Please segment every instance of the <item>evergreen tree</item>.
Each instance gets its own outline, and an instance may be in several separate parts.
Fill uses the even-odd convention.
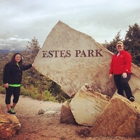
[[[124,44],[126,46],[126,50],[127,50],[131,53],[132,57],[133,60],[132,60],[134,64],[138,65],[139,67],[140,65],[140,26],[139,28],[138,24],[135,23],[133,26],[129,26],[129,29],[126,34]]]
[[[40,46],[38,41],[35,37],[30,41],[32,42],[28,41],[28,45],[27,45],[25,50],[22,54],[23,58],[23,62],[26,64],[30,64],[28,63],[32,64],[33,63],[36,56],[40,48]],[[24,86],[25,87],[29,87],[31,85],[37,86],[35,85],[35,81],[34,77],[36,77],[36,70],[33,68],[32,68],[30,69],[29,70],[24,72],[23,74],[23,78],[22,83]]]
[[[38,41],[35,37],[30,41],[32,42],[28,41],[28,45],[26,47],[24,54],[25,54],[24,57],[26,62],[34,63],[33,62],[40,49],[40,46]]]

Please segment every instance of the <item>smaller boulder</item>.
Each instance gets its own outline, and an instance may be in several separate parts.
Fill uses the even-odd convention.
[[[140,105],[135,102],[131,102],[126,98],[120,95],[115,93],[111,100],[110,100],[108,104],[98,118],[96,122],[92,128],[91,132],[91,136],[94,137],[102,136],[107,137],[114,136],[131,137],[135,137],[139,136],[140,132]]]
[[[68,103],[67,101],[63,103],[61,108],[61,112],[60,121],[62,123],[72,124],[76,124],[76,122],[71,111],[71,110],[69,106],[69,101]]]
[[[72,99],[70,103],[70,108],[75,119],[78,124],[86,126],[93,126],[98,117],[105,107],[110,99],[108,96],[102,94],[97,92],[94,92],[91,87],[90,88],[86,82],[82,87],[76,94]]]
[[[5,139],[9,138],[18,133],[20,128],[21,128],[21,125],[19,121],[15,115],[5,114],[0,114],[0,139],[4,139],[5,137]]]
[[[38,112],[38,115],[44,114],[45,112],[45,110],[44,109],[40,109]]]

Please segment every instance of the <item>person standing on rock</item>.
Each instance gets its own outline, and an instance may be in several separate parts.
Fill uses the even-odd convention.
[[[5,103],[7,107],[7,113],[10,114],[16,114],[14,110],[15,107],[19,99],[20,91],[20,87],[22,79],[22,71],[25,70],[30,69],[32,66],[32,64],[27,65],[23,65],[22,62],[22,57],[20,53],[15,53],[12,58],[10,62],[5,65],[3,72],[3,80],[4,86],[6,90]],[[11,98],[12,94],[14,98],[13,99],[13,103],[11,106]]]
[[[109,77],[110,79],[114,74],[114,81],[116,85],[118,94],[122,95],[123,97],[124,95],[123,91],[125,91],[126,95],[129,100],[133,102],[135,99],[133,95],[132,96],[132,92],[128,82],[129,82],[131,75],[131,71],[132,57],[130,53],[124,50],[124,45],[122,41],[118,41],[116,46],[117,52],[117,53],[113,55],[110,66]]]

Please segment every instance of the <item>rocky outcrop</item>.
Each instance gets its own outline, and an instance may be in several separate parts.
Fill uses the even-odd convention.
[[[76,122],[78,124],[85,126],[91,126],[90,129],[90,137],[98,137],[102,136],[107,137],[117,136],[126,137],[139,137],[140,135],[140,104],[138,104],[135,100],[134,102],[130,102],[127,98],[115,93],[114,94],[112,98],[108,98],[108,96],[95,92],[90,89],[90,87],[85,84],[77,93],[72,99],[69,105],[64,105],[66,109],[67,108],[66,106],[71,110],[72,114],[73,115]],[[67,112],[67,116],[64,117],[68,119],[65,123],[69,122],[69,118],[68,116],[69,114]],[[63,116],[62,112],[61,115]],[[138,89],[137,92],[139,91]]]
[[[96,42],[93,38],[72,28],[60,21],[54,26],[54,27],[46,39],[43,46],[40,50],[35,59],[34,63],[34,67],[42,74],[46,76],[54,81],[61,86],[62,89],[70,96],[76,93],[75,97],[71,100],[70,105],[70,110],[64,105],[62,109],[64,114],[66,111],[68,116],[71,110],[75,120],[78,124],[88,126],[92,126],[93,130],[90,136],[137,136],[140,132],[139,108],[139,104],[134,104],[140,102],[138,99],[139,98],[139,94],[140,82],[140,68],[133,64],[132,65],[132,74],[131,78],[129,82],[133,93],[136,99],[136,102],[132,103],[124,97],[114,94],[116,90],[115,84],[113,79],[108,78],[109,74],[109,70],[111,59],[113,54],[100,44]],[[86,84],[83,88],[82,85],[88,81],[88,87]],[[106,95],[108,95],[111,99],[109,102],[108,99]],[[91,87],[91,89],[88,88]]]
[[[0,139],[2,139],[7,138],[5,139],[9,138],[18,133],[21,127],[21,125],[19,121],[15,115],[5,114],[0,114]]]
[[[140,132],[140,105],[135,102],[131,102],[127,99],[117,94],[115,94],[111,100],[109,102],[103,111],[98,118],[92,129],[91,134],[91,136],[95,137],[96,136],[103,136],[107,137],[112,136],[133,137],[139,136]]]

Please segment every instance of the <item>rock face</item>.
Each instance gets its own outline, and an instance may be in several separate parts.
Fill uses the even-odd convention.
[[[21,125],[18,120],[16,116],[15,115],[5,114],[0,114],[0,139],[2,139],[7,138],[5,139],[9,138],[18,133],[18,132],[21,127]]]
[[[135,102],[131,102],[124,97],[120,96],[122,95],[115,94],[98,118],[95,124],[92,129],[91,134],[91,136],[106,136],[106,137],[111,136],[115,136],[132,137],[139,136],[140,132],[140,105]]]
[[[41,73],[54,81],[61,86],[61,87],[68,95],[72,95],[78,92],[80,88],[84,85],[87,81],[89,85],[92,85],[92,87],[95,91],[112,96],[112,95],[115,91],[115,87],[112,80],[111,82],[108,77],[109,73],[109,68],[110,62],[112,55],[109,51],[89,36],[74,29],[73,29],[67,25],[60,21],[55,25],[55,26],[47,37],[43,45],[36,58],[35,57],[34,65],[37,70]]]
[[[75,119],[78,124],[86,126],[93,126],[98,117],[101,113],[107,104],[109,100],[106,95],[103,95],[101,94],[88,89],[87,86],[84,85],[78,92],[71,101],[70,104],[70,108]]]

